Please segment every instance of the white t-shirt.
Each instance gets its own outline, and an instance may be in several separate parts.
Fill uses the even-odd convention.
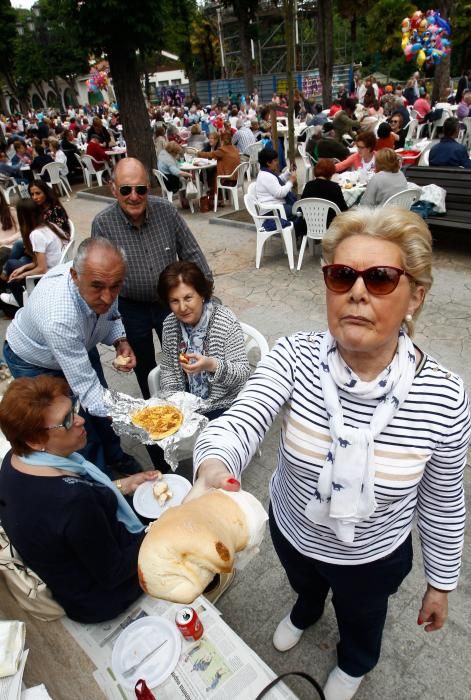
[[[46,257],[46,261],[47,269],[50,269],[59,263],[65,241],[61,240],[49,227],[43,226],[33,230],[30,235],[30,239],[32,250],[36,253],[44,253]]]

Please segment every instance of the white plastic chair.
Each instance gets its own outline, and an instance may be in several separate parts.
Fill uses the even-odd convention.
[[[313,170],[314,172],[315,163],[313,159],[309,153],[306,153],[306,144],[302,142],[298,142],[298,151],[303,161],[305,169],[305,176],[304,187],[307,182],[313,179],[314,175]]]
[[[468,151],[471,149],[471,117],[465,117],[463,120],[463,124],[466,130],[463,130],[463,134],[461,142],[467,147]]]
[[[328,200],[320,198],[307,198],[300,200],[293,205],[292,209],[293,215],[299,210],[301,210],[307,227],[307,232],[303,237],[300,249],[298,260],[297,270],[300,270],[302,263],[306,246],[308,242],[310,247],[313,246],[313,241],[320,242],[327,230],[327,218],[330,209],[334,210],[336,214],[340,214],[340,209],[336,204]]]
[[[437,132],[439,128],[443,127],[445,122],[451,115],[449,111],[443,108],[443,113],[441,118],[432,122],[429,122],[430,135],[430,139],[434,139],[437,138]]]
[[[91,156],[85,154],[81,156],[81,160],[85,168],[84,175],[86,179],[87,187],[92,187],[93,181],[93,177],[96,177],[98,186],[103,186],[103,177],[104,173],[110,173],[109,169],[106,163],[104,164],[104,168],[100,170],[95,168],[95,164],[100,165],[102,164],[101,161],[98,161]]]
[[[163,197],[166,197],[170,203],[173,203],[175,197],[179,200],[179,191],[173,192],[167,188],[166,183],[166,179],[165,175],[161,171],[157,169],[153,169],[153,173],[157,179],[161,188]],[[194,209],[193,200],[189,198],[188,200],[191,212],[194,213]]]
[[[422,126],[417,119],[411,119],[408,124],[408,128],[405,139],[405,142],[412,141],[418,138],[418,135],[420,131]]]
[[[75,242],[75,228],[73,222],[69,218],[70,235],[70,239],[63,248],[58,264],[69,262],[73,259]],[[36,275],[30,275],[25,278],[25,283],[26,287],[23,293],[23,304],[25,305],[28,298],[31,294],[43,275],[38,274]]]
[[[244,194],[244,180],[245,174],[249,166],[249,162],[247,161],[241,163],[235,168],[233,172],[227,175],[217,176],[217,185],[214,200],[214,212],[218,211],[217,210],[218,196],[220,190],[224,194],[224,190],[228,190],[231,194],[233,206],[235,210],[239,210],[239,202],[238,191],[240,187]],[[227,179],[232,180],[236,179],[236,185],[226,185],[222,184],[222,181]]]
[[[0,174],[0,188],[3,194],[8,205],[10,204],[10,193],[16,193],[21,198],[21,193],[20,186],[15,178]]]
[[[261,142],[257,142],[247,147],[244,154],[249,156],[249,166],[247,170],[247,179],[250,184],[252,176],[256,177],[258,173],[259,167],[258,155],[260,151],[264,149],[264,144]]]
[[[66,177],[61,174],[62,164],[53,162],[47,164],[41,169],[40,174],[41,180],[46,173],[49,175],[49,180],[47,184],[52,190],[55,184],[59,189],[66,196],[67,200],[71,200],[69,194],[72,194],[72,190]]]
[[[274,214],[261,214],[260,207],[255,194],[255,183],[251,183],[248,193],[244,197],[245,205],[255,224],[257,233],[256,246],[256,269],[259,269],[264,245],[269,238],[275,235],[281,235],[288,258],[290,270],[294,271],[294,261],[295,239],[294,227],[292,223],[285,227],[282,227],[280,217],[286,219],[285,211],[282,204],[270,203],[270,210],[274,210]],[[264,228],[264,222],[272,219],[275,223],[275,229],[268,231]]]
[[[82,159],[81,155],[74,153],[75,156],[81,168],[83,176],[84,183],[88,185],[87,171]]]
[[[401,191],[391,196],[384,202],[382,206],[385,207],[393,206],[408,209],[410,209],[413,204],[419,200],[422,192],[421,188],[411,188],[406,190]]]
[[[431,148],[436,144],[439,143],[439,140],[433,140],[435,141],[430,141],[422,151],[418,161],[417,164],[419,166],[428,166],[429,164],[429,156]]]
[[[267,341],[263,335],[255,328],[246,323],[240,322],[244,335],[244,344],[247,355],[253,350],[258,350],[260,354],[260,360],[269,352],[269,346]],[[148,384],[151,397],[152,396],[160,395],[160,373],[161,375],[160,365],[158,365],[148,374]]]

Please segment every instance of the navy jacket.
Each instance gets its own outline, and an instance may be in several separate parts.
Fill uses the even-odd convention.
[[[460,166],[471,170],[471,160],[468,156],[467,150],[465,144],[460,144],[452,138],[447,137],[443,137],[440,142],[431,148],[429,156],[429,165],[433,167],[440,166]]]

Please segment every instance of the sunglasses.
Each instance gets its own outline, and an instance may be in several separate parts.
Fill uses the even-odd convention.
[[[44,430],[48,430],[60,428],[64,428],[66,430],[70,430],[74,423],[74,419],[80,410],[81,404],[79,398],[74,398],[72,401],[72,407],[70,411],[66,414],[62,423],[60,424],[49,426],[44,428]]]
[[[133,186],[127,185],[123,185],[119,187],[119,191],[122,196],[128,196],[133,189],[137,195],[141,196],[145,195],[148,191],[148,185],[141,185]]]
[[[371,294],[378,295],[386,295],[392,293],[397,287],[402,274],[412,279],[408,273],[401,269],[390,266],[376,266],[360,271],[345,265],[336,264],[322,266],[323,273],[326,286],[329,290],[335,293],[344,293],[350,291],[354,285],[359,276],[362,278],[366,288]]]

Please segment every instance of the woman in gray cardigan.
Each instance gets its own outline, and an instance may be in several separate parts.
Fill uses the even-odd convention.
[[[375,157],[375,163],[376,173],[369,181],[366,189],[361,200],[361,204],[367,206],[380,206],[390,197],[395,194],[408,189],[408,183],[406,177],[400,170],[401,164],[401,160],[396,152],[393,149],[385,148],[376,152]]]
[[[239,322],[230,309],[212,299],[213,283],[207,279],[195,263],[179,261],[169,265],[160,275],[158,287],[159,296],[162,302],[167,303],[172,313],[165,319],[163,328],[160,385],[164,392],[187,391],[200,397],[206,402],[207,408],[204,412],[211,419],[220,415],[235,399],[249,377],[250,369],[245,349],[243,332]]]

